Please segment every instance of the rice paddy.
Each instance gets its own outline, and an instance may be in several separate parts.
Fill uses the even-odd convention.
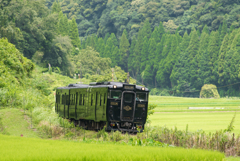
[[[161,147],[148,147],[136,146],[124,145],[106,142],[102,142],[90,143],[75,141],[66,141],[46,140],[34,138],[28,138],[12,136],[8,136],[0,135],[0,140],[1,144],[0,149],[0,160],[3,161],[22,160],[26,161],[31,160],[31,161],[36,160],[69,160],[73,161],[78,160],[119,160],[138,160],[157,160],[166,161],[170,160],[189,161],[215,160],[220,161],[225,160],[224,154],[219,152],[213,151],[202,150],[192,149],[187,149],[172,147],[165,148]]]
[[[186,128],[187,123],[189,131],[193,131],[202,130],[206,132],[214,132],[226,129],[230,123],[236,111],[236,116],[234,124],[234,133],[240,134],[240,98],[231,98],[209,99],[194,98],[172,97],[150,96],[150,103],[158,105],[154,111],[156,112],[150,117],[151,121],[151,125],[156,126],[165,126],[169,128],[173,128],[176,127],[181,130],[187,129]],[[202,107],[199,109],[189,109],[189,107]],[[212,107],[215,109],[204,109],[207,107]]]

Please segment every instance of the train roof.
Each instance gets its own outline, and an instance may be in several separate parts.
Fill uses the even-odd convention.
[[[88,85],[89,84],[69,84],[69,85],[65,87],[60,87],[56,89],[65,89],[80,88],[86,88],[93,87],[91,88],[107,87],[111,89],[112,87],[113,89],[115,85],[115,88],[123,88],[123,86],[127,86],[127,85],[131,86],[132,85],[133,87],[134,85],[137,90],[141,90],[143,87],[144,86],[142,86],[131,84],[119,82],[92,82]],[[149,91],[148,88],[144,87],[145,89],[144,91]]]

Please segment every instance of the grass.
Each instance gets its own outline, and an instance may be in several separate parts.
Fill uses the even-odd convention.
[[[150,96],[150,98],[149,102],[157,105],[157,109],[156,107],[155,112],[176,112],[203,111],[216,111],[216,110],[216,109],[210,110],[203,109],[201,110],[189,110],[188,107],[224,107],[224,109],[221,109],[217,110],[218,111],[240,111],[240,98],[229,98],[211,99],[191,98],[177,97],[157,96]]]
[[[238,112],[240,109],[240,98],[228,98],[212,99],[190,98],[177,97],[155,96],[150,96],[150,103],[157,105],[155,112],[150,118],[152,121],[151,125],[156,126],[165,126],[169,128],[176,127],[181,130],[185,130],[188,123],[189,131],[196,131],[201,129],[206,132],[215,132],[219,130],[223,130],[227,128],[234,114],[234,111],[237,111],[237,115],[234,124],[234,133],[240,134],[240,117],[238,117]],[[224,107],[224,109],[218,110],[214,109],[210,110],[203,109],[199,110],[191,110],[187,107]]]
[[[187,149],[172,147],[167,148],[157,147],[145,147],[125,145],[103,142],[88,143],[84,142],[75,141],[65,141],[45,140],[34,138],[29,138],[9,136],[0,135],[0,140],[1,144],[0,149],[0,160],[4,161],[9,160],[73,160],[137,160],[182,160],[186,161],[219,160],[225,160],[225,157],[223,153],[211,151],[192,149]]]
[[[189,131],[196,131],[201,129],[206,132],[215,132],[222,129],[223,130],[227,128],[231,121],[233,116],[234,116],[234,112],[191,112],[187,113],[183,112],[170,113],[166,113],[160,112],[162,113],[154,113],[150,118],[152,122],[151,125],[154,126],[165,126],[169,128],[174,128],[175,126],[179,129],[181,130],[185,130],[188,123],[188,127]],[[238,112],[235,119],[234,126],[234,133],[240,134],[240,117],[239,112]]]
[[[31,120],[26,117],[25,117],[23,113],[18,110],[20,109],[1,109],[0,112],[1,121],[4,126],[6,134],[15,136],[19,136],[23,135],[25,137],[34,137],[34,138],[38,137],[37,131],[36,133],[33,128],[32,130],[31,127]]]
[[[240,161],[240,157],[229,157],[228,156],[227,161]]]

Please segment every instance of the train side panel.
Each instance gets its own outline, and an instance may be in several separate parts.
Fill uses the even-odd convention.
[[[57,108],[55,109],[58,114],[59,112],[59,116],[62,117],[67,118],[68,116],[69,100],[69,90],[67,89],[57,89],[56,92],[57,102],[57,106],[56,106]]]
[[[95,111],[95,120],[93,121],[98,122],[103,121],[107,121],[106,115],[107,103],[107,95],[108,89],[107,87],[103,88],[103,87],[101,88],[93,88],[96,90],[94,90],[96,94]]]

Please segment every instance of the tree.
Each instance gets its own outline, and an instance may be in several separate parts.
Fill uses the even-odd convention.
[[[199,70],[198,71],[196,74],[199,74],[198,79],[195,83],[195,84],[197,87],[197,89],[201,88],[204,84],[210,84],[210,80],[209,82],[211,75],[211,68],[209,62],[209,55],[207,50],[208,48],[209,40],[209,36],[208,32],[203,32],[200,39],[200,44],[199,48],[198,55],[197,59],[199,60],[198,65]]]
[[[110,37],[111,37],[112,42],[113,40],[113,44],[114,46],[118,46],[118,44],[119,46],[118,41],[114,33],[111,33]],[[125,29],[125,31],[126,31],[126,30]]]
[[[134,54],[135,60],[134,67],[136,74],[134,75],[136,75],[140,74],[141,58],[141,52],[143,44],[143,37],[144,39],[143,35],[143,31],[141,28],[138,33],[137,43],[136,44],[134,50]]]
[[[74,70],[73,66],[70,60],[70,55],[72,48],[71,40],[66,36],[59,36],[54,39],[52,43],[51,49],[48,53],[44,54],[44,56],[45,60],[53,66],[55,67],[59,67],[64,75],[68,75],[69,76],[73,74]]]
[[[228,83],[226,83],[226,78],[224,78],[224,77],[226,70],[227,66],[226,68],[225,63],[226,55],[228,51],[227,49],[228,45],[228,41],[229,37],[228,34],[226,34],[222,42],[222,44],[219,52],[218,67],[218,76],[219,76],[218,80],[218,84],[224,85]]]
[[[171,44],[171,48],[166,58],[162,61],[161,62],[159,66],[159,69],[157,73],[158,80],[161,84],[162,85],[167,87],[171,87],[172,85],[170,80],[170,76],[173,68],[180,53],[180,51],[178,45],[177,36],[175,35],[171,35],[174,36],[170,39],[172,40]]]
[[[111,37],[109,37],[106,43],[104,52],[103,57],[107,58],[111,58],[109,59],[113,60],[112,57],[112,53],[114,49],[114,45],[112,40]]]
[[[225,19],[223,22],[221,31],[220,36],[220,42],[222,42],[227,32],[227,24]]]
[[[58,13],[62,10],[61,9],[60,3],[55,1],[52,6],[52,13]]]
[[[151,37],[152,29],[151,31],[151,26],[148,19],[146,19],[144,23],[144,25],[142,29],[143,30],[143,34],[144,38],[145,36],[149,39]]]
[[[80,49],[81,47],[81,43],[79,37],[77,25],[75,18],[74,17],[70,23],[70,39],[71,37],[73,47],[78,48]]]
[[[120,57],[119,61],[120,63],[120,67],[126,71],[128,71],[128,61],[129,47],[130,45],[128,40],[124,32],[123,33],[120,39],[119,52]]]
[[[99,52],[100,56],[100,57],[104,57],[105,45],[104,40],[102,38],[98,38],[96,50]]]
[[[141,60],[140,73],[143,72],[146,66],[148,59],[149,51],[148,53],[149,46],[148,39],[146,35],[143,40],[144,42],[143,41],[143,46],[141,52]]]
[[[185,64],[185,67],[188,68],[189,71],[188,72],[189,76],[184,79],[188,81],[192,84],[195,83],[190,81],[195,79],[191,79],[196,73],[197,62],[195,61],[198,59],[194,59],[197,54],[198,54],[199,46],[199,41],[197,31],[193,28],[190,35],[190,40],[188,48],[186,50],[186,54],[188,55],[187,64]]]
[[[143,78],[144,83],[148,85],[148,87],[152,85],[153,83],[154,77],[153,73],[153,69],[151,65],[149,64],[147,64],[145,70],[144,69],[143,73],[144,71]]]
[[[73,56],[72,60],[73,62],[76,66],[76,70],[79,72],[80,68],[82,73],[84,75],[88,74],[93,75],[95,75],[96,73],[101,74],[108,74],[108,70],[109,71],[111,66],[111,62],[110,58],[102,58],[100,57],[98,52],[96,52],[93,48],[88,46],[86,49],[82,49],[78,55]]]
[[[219,44],[219,39],[220,41],[218,31],[214,32],[213,30],[210,35],[208,49],[209,59],[210,59],[209,63],[211,67],[212,75],[210,78],[211,79],[210,83],[213,84],[217,85],[218,77],[217,70],[218,72],[218,56],[220,47]]]
[[[208,34],[209,34],[209,30],[207,26],[208,25],[205,25],[202,31],[203,34],[204,32]]]
[[[120,59],[119,56],[119,50],[118,46],[115,46],[112,53],[112,67],[114,67],[118,65]]]
[[[175,88],[178,86],[179,78],[184,75],[181,74],[188,74],[184,71],[186,70],[184,67],[185,63],[187,63],[187,60],[188,58],[185,52],[189,45],[190,38],[187,33],[188,32],[185,32],[183,38],[182,42],[179,45],[180,49],[179,47],[180,52],[178,57],[177,58],[176,62],[172,70],[172,72],[170,76],[170,80],[171,80],[172,87],[176,87]],[[184,82],[183,79],[182,81]]]
[[[130,74],[132,74],[133,77],[135,77],[135,74],[134,63],[137,63],[135,62],[136,60],[135,56],[134,58],[135,53],[134,55],[134,50],[136,43],[136,39],[134,35],[133,37],[130,48],[129,52],[128,63],[128,70]]]
[[[155,27],[154,30],[151,35],[151,39],[155,39],[154,40],[156,44],[160,42],[161,41],[161,37],[160,39],[158,32],[158,27]]]
[[[158,36],[160,39],[161,41],[163,34],[164,36],[165,32],[162,22],[160,22],[158,30]]]

